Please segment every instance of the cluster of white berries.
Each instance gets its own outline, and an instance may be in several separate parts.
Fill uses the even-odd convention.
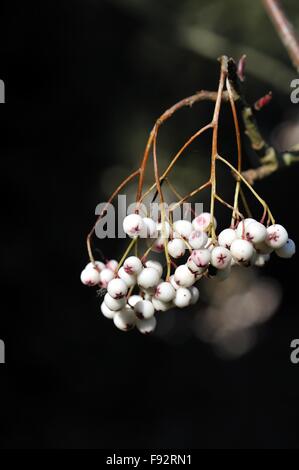
[[[149,238],[153,252],[163,252],[166,243],[168,253],[173,260],[183,258],[182,263],[176,266],[173,274],[167,280],[163,279],[163,265],[158,261],[141,259],[135,256],[129,256],[118,270],[118,262],[112,259],[105,264],[97,261],[87,265],[81,274],[81,281],[86,285],[93,286],[97,285],[107,290],[101,308],[103,315],[112,320],[117,328],[126,332],[135,327],[142,333],[147,334],[152,332],[156,326],[155,313],[168,310],[174,307],[183,308],[196,303],[199,297],[199,290],[194,284],[203,276],[224,280],[229,276],[231,269],[234,265],[247,266],[263,266],[269,259],[271,253],[275,251],[280,258],[289,258],[295,254],[295,243],[289,238],[286,229],[277,223],[268,227],[251,218],[243,219],[236,228],[226,228],[214,239],[209,238],[207,233],[211,226],[212,218],[210,213],[202,213],[191,221],[179,220],[170,225],[168,222],[156,224],[151,218],[144,218],[137,214],[128,215],[123,222],[124,232],[132,238],[138,237]],[[217,224],[214,217],[213,224],[215,229]]]

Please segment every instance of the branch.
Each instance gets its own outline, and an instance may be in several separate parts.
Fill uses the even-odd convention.
[[[277,32],[282,42],[288,53],[293,65],[299,74],[299,40],[295,30],[293,26],[288,19],[281,6],[279,0],[262,0],[268,15],[272,21]]]
[[[260,164],[259,168],[247,170],[241,174],[252,184],[257,180],[262,179],[276,171],[284,167],[290,166],[299,162],[299,145],[285,152],[277,152],[275,148],[267,143],[260,132],[252,107],[248,103],[244,95],[242,83],[238,75],[238,69],[236,64],[233,59],[230,59],[228,63],[228,77],[234,96],[235,101],[239,104],[246,134],[250,140],[251,146],[259,158]],[[244,57],[240,60],[244,61]]]

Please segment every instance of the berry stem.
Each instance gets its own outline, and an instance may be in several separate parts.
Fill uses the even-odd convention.
[[[242,219],[244,219],[244,215],[237,209],[228,203],[224,200],[216,193],[215,195],[215,199],[216,199],[222,204],[234,212]]]
[[[232,112],[234,123],[236,137],[237,147],[237,169],[240,174],[242,170],[242,150],[241,143],[240,130],[237,113],[235,103],[235,99],[231,85],[229,80],[227,77],[226,81],[226,85]],[[232,214],[231,225],[233,226],[235,223],[235,215],[238,209],[238,204],[240,189],[241,182],[239,177],[237,177],[236,182],[234,198],[234,209]]]
[[[198,188],[197,188],[182,198],[176,203],[171,207],[170,211],[172,212],[190,198],[191,198],[197,194],[201,191],[210,186],[211,186],[211,180],[209,180]]]
[[[212,128],[212,123],[210,123],[205,126],[199,130],[189,138],[187,142],[182,146],[173,158],[172,160],[162,175],[159,179],[160,184],[163,184],[162,183],[168,175],[176,163],[176,162],[183,152],[193,141],[207,130],[211,128]],[[157,182],[156,182],[144,193],[145,194],[141,197],[140,202],[157,187]],[[157,194],[156,193],[153,199],[154,201],[155,199]],[[157,192],[158,194],[158,189]]]
[[[221,62],[221,69],[217,97],[215,105],[213,118],[212,123],[213,130],[212,141],[211,166],[210,180],[211,182],[211,200],[210,205],[211,223],[210,230],[212,239],[216,238],[215,230],[214,217],[215,204],[216,184],[216,160],[218,152],[218,136],[219,118],[221,107],[222,95],[224,87],[225,78],[227,74],[227,60],[228,60],[226,56],[222,56],[220,60]]]
[[[94,225],[89,233],[88,233],[86,241],[87,245],[87,249],[90,261],[95,267],[95,259],[94,259],[91,247],[91,239],[95,231],[97,224],[105,214],[109,205],[111,204],[114,199],[123,188],[133,179],[140,174],[140,168],[132,173],[125,179],[122,182],[116,189],[110,197],[102,212],[98,217]]]
[[[170,276],[171,269],[170,256],[169,258],[168,247],[166,241],[168,238],[166,235],[166,230],[165,226],[166,218],[163,192],[161,187],[160,180],[158,165],[157,154],[157,130],[154,135],[153,146],[153,153],[154,171],[157,189],[159,195],[161,215],[162,230],[162,234],[164,245],[164,251],[167,264],[167,270],[166,281],[168,281]]]
[[[217,159],[221,161],[227,165],[236,175],[240,177],[240,178],[250,190],[268,213],[269,216],[272,223],[273,224],[275,224],[275,221],[271,212],[267,204],[266,203],[258,194],[252,187],[248,181],[241,174],[225,159],[219,155],[217,155]]]

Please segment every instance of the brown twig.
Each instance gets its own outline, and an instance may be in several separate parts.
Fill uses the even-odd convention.
[[[157,134],[160,127],[164,122],[171,118],[173,114],[184,107],[192,107],[194,103],[201,101],[207,100],[212,101],[216,101],[217,97],[217,92],[204,90],[202,90],[189,97],[183,99],[168,109],[157,119],[148,139],[144,153],[143,158],[140,169],[140,174],[136,200],[140,202],[142,195],[142,190],[144,181],[144,177],[147,163],[150,153],[151,148],[154,140],[155,135]],[[226,101],[228,100],[228,93],[223,93],[222,99]],[[163,177],[161,182],[162,184]]]
[[[279,1],[277,0],[262,0],[265,8],[269,16],[272,21],[279,36],[288,53],[293,65],[299,74],[299,42],[298,37],[295,30],[293,26],[287,17]]]
[[[274,172],[281,168],[289,166],[299,162],[299,152],[297,148],[284,152],[278,152],[273,146],[269,145],[263,137],[261,133],[255,116],[254,111],[247,101],[243,90],[243,86],[238,76],[238,69],[236,64],[232,58],[228,62],[228,78],[233,90],[234,98],[240,108],[241,113],[245,129],[245,133],[248,137],[252,148],[257,155],[261,164],[258,168],[247,170],[242,173],[245,178],[252,184],[257,180],[262,179],[270,175]]]

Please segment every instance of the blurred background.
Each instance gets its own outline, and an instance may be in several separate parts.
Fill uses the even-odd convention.
[[[157,117],[173,103],[201,89],[216,90],[219,68],[217,57],[224,53],[237,58],[247,53],[246,95],[252,103],[269,91],[273,91],[273,101],[256,116],[265,137],[282,151],[299,142],[299,107],[290,101],[290,82],[296,75],[260,1],[230,0],[75,0],[50,2],[7,4],[1,16],[0,39],[0,77],[6,84],[6,106],[1,108],[2,241],[1,246],[1,297],[0,336],[6,343],[6,365],[0,367],[1,421],[0,448],[181,448],[199,449],[234,448],[298,448],[298,430],[299,366],[290,362],[290,341],[299,337],[297,259],[283,260],[273,256],[263,270],[236,269],[230,279],[221,283],[213,281],[201,283],[201,301],[191,309],[161,314],[155,334],[148,338],[134,332],[123,334],[100,314],[100,302],[94,291],[80,285],[79,274],[87,261],[85,237],[93,223],[96,204],[106,200],[118,182],[138,166],[148,134]],[[277,221],[287,227],[291,237],[296,241],[299,227],[297,190],[299,167],[292,167],[256,184],[256,189],[269,203]],[[212,103],[202,103],[181,111],[162,127],[159,137],[159,160],[161,169],[191,134],[211,119]],[[173,173],[173,181],[181,193],[186,193],[208,178],[210,141],[205,137],[192,145]],[[231,114],[226,106],[221,117],[221,151],[233,160],[236,154]],[[118,258],[125,249],[124,240],[96,242],[109,258]],[[220,193],[228,200],[232,199],[233,189],[231,175],[221,168],[218,175]],[[282,3],[299,30],[299,10],[297,0],[286,0]],[[243,142],[246,168],[258,164],[244,137]],[[229,223],[229,213],[219,207],[216,214],[222,228]],[[208,211],[206,196],[199,199]]]

